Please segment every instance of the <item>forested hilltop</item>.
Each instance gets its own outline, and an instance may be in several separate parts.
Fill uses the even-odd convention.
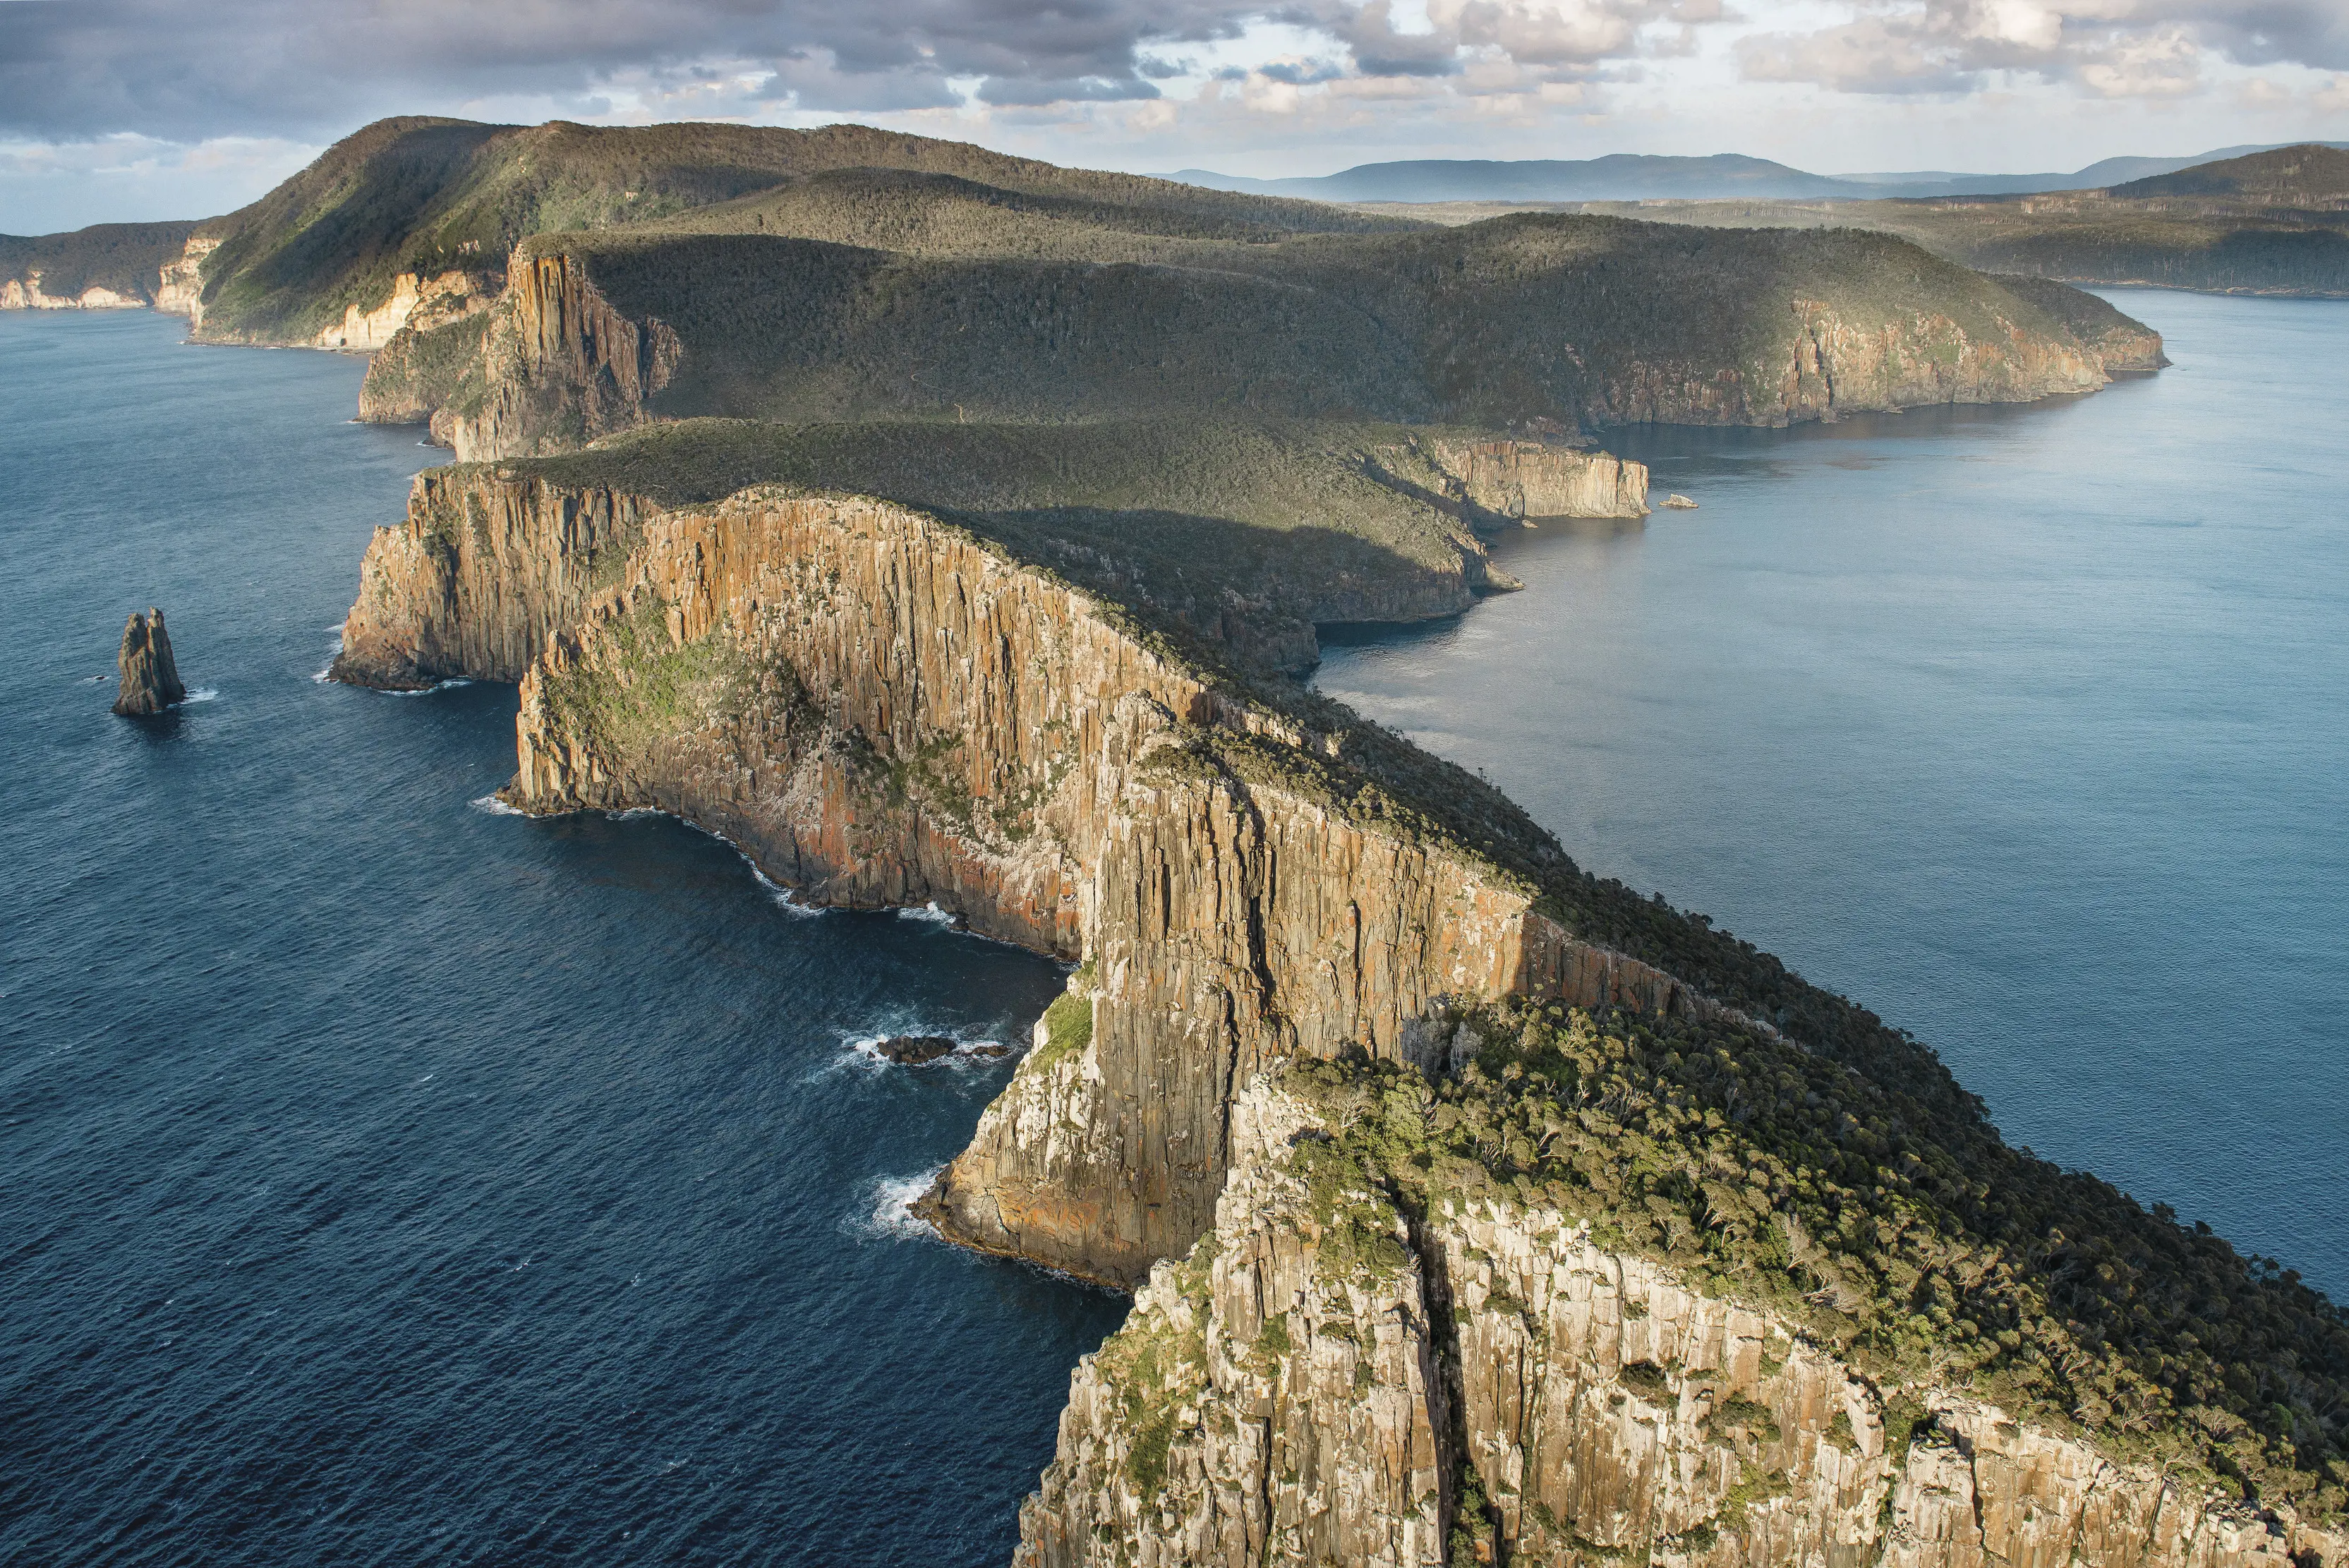
[[[1698,237],[1653,224],[1529,216],[1464,230],[1330,206],[1050,166],[969,147],[847,126],[806,132],[696,125],[620,130],[404,119],[367,127],[251,207],[201,225],[190,243],[199,338],[378,349],[362,417],[425,421],[467,456],[554,451],[652,419],[711,415],[792,420],[1236,417],[1459,422],[1559,435],[1647,420],[1767,424],[1932,402],[2022,400],[2095,389],[2112,370],[2159,363],[2155,336],[2078,302],[2058,303],[1877,237],[1793,234]]]

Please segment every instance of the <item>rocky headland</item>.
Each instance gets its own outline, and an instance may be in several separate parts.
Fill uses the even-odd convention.
[[[1146,510],[1113,511],[1116,474],[1064,446],[1068,495],[989,493],[978,451],[1034,433],[988,431],[928,472],[874,432],[774,432],[724,422],[636,431],[578,454],[427,473],[405,524],[376,535],[337,673],[396,684],[461,673],[522,680],[517,773],[504,798],[532,814],[656,805],[721,832],[811,902],[936,906],[1077,966],[1008,1085],[919,1208],[949,1238],[1137,1290],[1129,1324],[1077,1369],[1056,1459],[1022,1515],[1022,1561],[1036,1563],[1658,1562],[1723,1568],[1818,1563],[2313,1568],[2342,1563],[2349,1326],[2323,1298],[2098,1182],[2008,1147],[1928,1049],[1706,923],[1588,873],[1490,787],[1282,679],[1279,659],[1200,609],[1248,585],[1194,549],[1179,594],[1154,596]],[[1508,439],[1292,427],[1257,475],[1375,486],[1427,550],[1387,549],[1378,594],[1465,592],[1469,506],[1496,519],[1614,461]],[[1335,561],[1293,527],[1277,545],[1299,616]],[[896,497],[810,482],[826,461],[890,470]],[[1189,501],[1241,530],[1247,501],[1195,479]],[[1029,483],[1050,466],[1013,446]]]
[[[119,691],[111,711],[122,716],[154,715],[186,699],[189,692],[181,680],[160,609],[151,607],[143,614],[134,612],[128,619],[119,654]]]
[[[1449,616],[1514,585],[1488,556],[1494,531],[1544,516],[1643,517],[1647,472],[1595,450],[1593,431],[1630,421],[1776,426],[1866,410],[2081,393],[2161,359],[2158,336],[2059,283],[1986,276],[1880,234],[1719,231],[1544,214],[1452,228],[1053,167],[878,131],[592,130],[404,120],[370,128],[232,222],[200,264],[203,336],[375,344],[366,416],[424,421],[466,462],[419,477],[405,521],[375,535],[333,673],[390,688],[471,676],[521,683],[512,806],[533,815],[656,806],[722,834],[811,903],[936,908],[1072,966],[1007,1085],[917,1208],[948,1239],[1134,1291],[1131,1320],[1075,1373],[1056,1459],[1020,1518],[1029,1564],[1661,1563],[1680,1568],[2343,1568],[2349,1451],[2349,1322],[2295,1277],[2005,1143],[1927,1047],[1709,924],[1588,872],[1490,786],[1302,688],[1321,623]]]

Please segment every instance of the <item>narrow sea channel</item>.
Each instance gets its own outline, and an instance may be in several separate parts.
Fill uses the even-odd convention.
[[[1608,444],[1653,465],[1655,500],[1677,490],[1700,503],[1627,527],[1550,524],[1507,538],[1499,561],[1529,586],[1436,627],[1327,636],[1318,687],[1498,783],[1590,867],[1699,910],[1934,1044],[2012,1139],[2163,1203],[2349,1297],[2349,1026],[2341,999],[2349,936],[2349,305],[2114,290],[2106,297],[2166,334],[2173,369],[2057,405],[1921,411],[1783,431],[1627,431]]]

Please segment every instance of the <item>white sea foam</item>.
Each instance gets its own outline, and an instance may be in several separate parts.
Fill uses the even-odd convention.
[[[471,800],[468,803],[472,808],[492,815],[523,817],[530,815],[499,799],[493,793]]]
[[[957,916],[944,910],[934,901],[920,908],[901,908],[896,912],[898,919],[950,927],[956,923]]]
[[[191,690],[182,701],[182,705],[191,705],[219,701],[220,693],[217,688],[203,687]]]
[[[934,1236],[931,1227],[910,1211],[909,1205],[926,1192],[943,1167],[936,1166],[909,1178],[877,1178],[865,1184],[856,1205],[842,1220],[841,1231],[862,1241],[900,1241]]]
[[[819,918],[827,912],[825,907],[809,905],[800,901],[792,890],[774,881],[764,873],[750,856],[729,841],[742,857],[756,880],[775,905],[788,913],[802,919]]]
[[[474,682],[468,678],[450,678],[440,681],[429,687],[409,691],[383,691],[379,694],[387,697],[408,698],[428,696],[443,691],[469,686]]]

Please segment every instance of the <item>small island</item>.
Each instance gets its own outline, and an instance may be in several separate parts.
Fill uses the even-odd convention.
[[[161,610],[151,607],[144,615],[134,612],[127,622],[119,656],[120,684],[112,712],[127,716],[155,715],[185,700],[188,692],[178,673]]]

